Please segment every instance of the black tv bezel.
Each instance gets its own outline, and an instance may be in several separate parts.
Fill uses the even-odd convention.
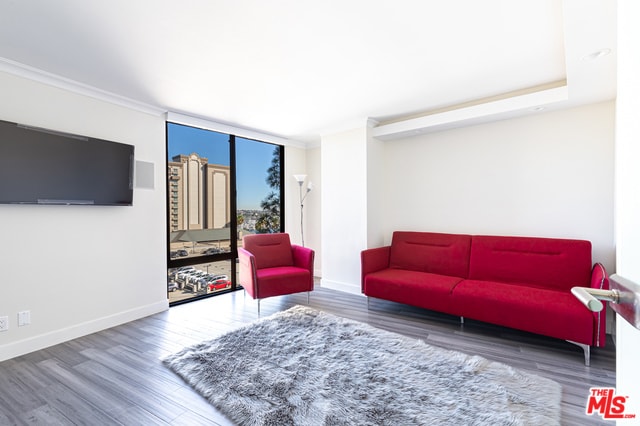
[[[118,179],[123,185],[117,190],[112,191],[106,190],[96,191],[93,197],[78,197],[74,195],[91,188],[91,186],[79,189],[82,185],[74,186],[78,191],[66,192],[64,197],[51,197],[43,192],[42,196],[33,197],[31,192],[23,197],[7,197],[0,192],[0,204],[7,205],[56,205],[133,206],[133,197],[135,166],[135,145],[59,131],[10,121],[0,120],[0,126],[14,126],[20,129],[24,129],[24,137],[31,139],[35,132],[42,135],[42,139],[28,141],[30,145],[46,146],[43,144],[64,144],[69,153],[80,154],[89,152],[88,150],[99,148],[103,152],[115,153],[119,150],[126,150],[126,153],[117,153],[121,157],[129,153],[128,167],[124,166],[121,160],[118,164],[117,170],[129,170],[126,179],[122,176]],[[94,187],[99,182],[113,183],[112,176],[103,171],[101,175],[84,175],[85,179],[94,179]],[[26,160],[31,160],[34,154],[40,161],[44,160],[37,157],[38,152],[28,151],[26,147],[23,153],[16,149],[17,155]],[[34,182],[40,183],[46,181],[45,172],[34,176]],[[0,179],[11,179],[10,173],[0,169]],[[104,198],[105,194],[113,195],[127,194],[119,200],[117,196]],[[5,142],[0,136],[0,145]],[[91,144],[91,147],[79,145],[84,144]],[[92,171],[107,168],[103,166]],[[124,185],[128,185],[128,189],[122,189]],[[109,158],[113,161],[113,157],[109,154]],[[79,179],[83,176],[73,176]],[[15,167],[11,170],[15,171]]]

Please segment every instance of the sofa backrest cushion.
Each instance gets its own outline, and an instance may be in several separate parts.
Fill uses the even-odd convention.
[[[259,269],[284,266],[293,266],[293,259],[292,250],[289,235],[285,233],[275,233],[271,234],[256,234],[243,236],[243,248],[255,256],[256,268]]]
[[[560,290],[569,290],[574,286],[590,286],[591,266],[591,245],[590,241],[564,239],[525,237],[484,236],[472,236],[469,278],[473,280],[478,280],[520,283],[552,288]]]
[[[471,235],[421,232],[396,231],[393,234],[390,252],[390,268],[418,271],[466,278],[468,274],[471,239]]]

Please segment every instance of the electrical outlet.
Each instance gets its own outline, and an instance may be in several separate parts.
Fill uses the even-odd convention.
[[[18,326],[25,326],[30,324],[30,311],[20,311],[22,312],[18,312]]]
[[[7,331],[9,328],[9,320],[8,316],[0,316],[0,331]]]

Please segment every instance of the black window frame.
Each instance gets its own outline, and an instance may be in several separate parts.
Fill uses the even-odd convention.
[[[171,236],[170,210],[171,196],[170,181],[167,173],[166,180],[166,200],[165,205],[167,253],[166,252],[167,270],[186,266],[223,261],[231,261],[231,289],[220,291],[214,293],[195,296],[187,299],[170,302],[169,306],[174,306],[235,291],[242,288],[237,281],[238,248],[237,191],[236,137],[256,142],[269,144],[279,149],[280,175],[279,179],[280,189],[280,232],[284,232],[285,214],[285,195],[284,186],[285,150],[283,145],[205,128],[166,120],[165,125],[165,171],[169,172],[169,133],[168,128],[170,124],[180,125],[228,135],[229,139],[230,195],[230,236],[237,236],[230,238],[230,252],[210,254],[193,257],[177,258],[171,258],[170,234]]]

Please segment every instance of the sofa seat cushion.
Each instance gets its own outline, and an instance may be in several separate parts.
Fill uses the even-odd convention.
[[[455,286],[462,281],[462,278],[428,273],[389,268],[366,275],[364,282],[364,293],[368,296],[384,299],[447,313],[458,315],[453,309],[451,301],[451,294]]]
[[[462,311],[461,315],[473,319],[557,338],[564,339],[586,344],[593,344],[594,328],[584,324],[593,324],[592,313],[587,309],[569,292],[519,284],[511,284],[487,281],[465,280],[456,286],[453,293],[456,303],[460,305]]]
[[[311,282],[310,271],[307,269],[291,266],[283,266],[281,267],[276,267],[260,269],[256,270],[257,278],[260,283],[257,298],[261,299],[274,296],[312,290],[311,286],[307,286],[300,284]]]

